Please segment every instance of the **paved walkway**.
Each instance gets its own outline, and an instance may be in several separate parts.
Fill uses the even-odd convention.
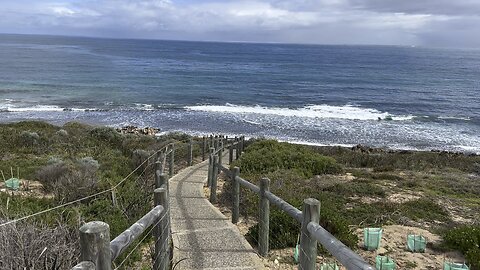
[[[256,253],[234,225],[216,208],[204,196],[203,187],[207,180],[208,161],[186,168],[170,179],[170,191],[171,225],[174,248],[173,252],[174,256],[172,265],[177,264],[175,270],[182,269],[264,269]]]

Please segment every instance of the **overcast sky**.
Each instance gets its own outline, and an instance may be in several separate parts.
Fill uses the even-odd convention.
[[[0,33],[23,33],[128,38],[269,42],[336,44],[385,44],[460,47],[480,47],[480,0],[273,0],[96,0],[0,0]]]

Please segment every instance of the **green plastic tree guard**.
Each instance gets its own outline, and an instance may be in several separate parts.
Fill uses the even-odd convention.
[[[6,184],[7,189],[14,190],[18,190],[20,185],[20,180],[16,178],[11,178],[5,181],[5,186]]]
[[[445,262],[444,262],[444,270],[469,270],[469,267],[464,263]]]
[[[382,236],[383,229],[381,228],[365,228],[364,231],[364,247],[365,249],[370,251],[375,250],[379,248]]]
[[[376,269],[379,270],[394,270],[396,267],[394,260],[387,256],[377,256],[376,259]]]
[[[413,252],[425,252],[426,246],[426,238],[420,235],[408,235],[407,238],[407,249]]]

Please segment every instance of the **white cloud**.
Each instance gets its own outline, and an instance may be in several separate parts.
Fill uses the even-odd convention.
[[[61,0],[52,1],[17,0],[2,0],[3,14],[0,18],[0,32],[13,31],[35,33],[72,34],[126,37],[188,39],[217,40],[234,40],[315,43],[392,44],[411,44],[420,43],[428,45],[433,36],[442,34],[435,26],[441,24],[450,31],[456,31],[455,25],[460,25],[459,21],[469,22],[477,26],[478,20],[468,19],[460,14],[446,14],[446,12],[432,12],[442,10],[440,7],[430,9],[417,3],[397,5],[395,1],[389,1],[390,5],[373,5],[380,0],[369,0],[365,2],[354,0],[249,0],[242,1],[222,0],[178,2],[170,0]],[[453,5],[459,10],[464,10],[472,0],[456,0],[464,3]]]

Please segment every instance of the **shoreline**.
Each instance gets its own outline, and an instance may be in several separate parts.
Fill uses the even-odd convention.
[[[318,148],[335,148],[339,147],[344,149],[355,150],[359,150],[364,152],[391,153],[435,153],[459,156],[461,155],[468,156],[480,156],[480,151],[453,151],[438,149],[424,149],[402,148],[384,147],[365,144],[328,144],[311,142],[298,140],[285,140],[280,138],[276,138],[272,136],[245,136],[245,140],[267,139],[275,140],[281,142],[286,142],[291,144],[302,145]],[[68,121],[62,124],[58,122],[54,122],[42,120],[37,120],[23,119],[25,120],[4,121],[0,121],[0,125],[9,124],[13,124],[23,122],[41,122],[60,127],[66,123],[73,122],[98,127],[107,127],[115,129],[118,132],[122,134],[133,134],[153,136],[157,137],[173,133],[183,133],[195,137],[199,137],[222,134],[222,135],[230,137],[243,136],[240,134],[236,134],[232,133],[192,131],[171,129],[169,130],[163,130],[159,127],[147,126],[142,127],[133,125],[125,125],[121,126],[107,125],[98,122],[76,121]]]

